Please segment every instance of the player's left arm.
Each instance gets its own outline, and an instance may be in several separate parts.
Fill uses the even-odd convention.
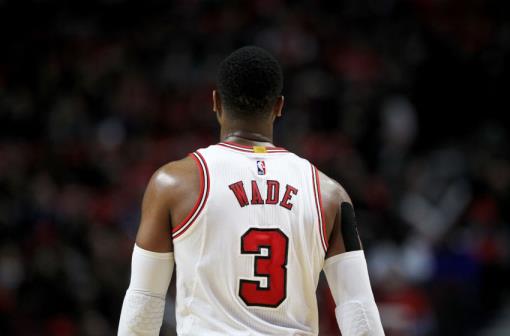
[[[143,197],[141,219],[132,256],[130,285],[124,298],[119,325],[118,336],[154,336],[159,334],[163,318],[166,294],[172,275],[174,266],[173,249],[171,237],[170,210],[173,201],[176,178],[175,180],[172,163],[161,168],[153,174],[148,184]]]
[[[323,269],[326,275],[327,281],[336,304],[335,315],[343,336],[380,336],[384,334],[378,311],[371,288],[366,261],[358,231],[352,202],[346,191],[339,183],[320,173],[321,188],[326,220],[326,228],[329,244]]]

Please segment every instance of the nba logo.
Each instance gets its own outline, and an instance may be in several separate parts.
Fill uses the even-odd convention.
[[[257,161],[257,165],[258,175],[264,175],[266,174],[266,170],[265,163],[264,161]]]

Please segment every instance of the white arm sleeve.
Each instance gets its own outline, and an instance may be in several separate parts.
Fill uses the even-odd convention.
[[[383,336],[384,334],[378,311],[371,288],[366,261],[363,250],[343,253],[326,259],[323,269],[325,273],[331,291],[336,304],[335,314],[341,331],[343,336]]]
[[[130,284],[125,296],[121,313],[118,332],[118,336],[158,336],[161,327],[164,313],[165,298],[172,275],[173,271],[174,263],[173,253],[158,253],[145,250],[135,245],[133,250],[131,276]]]

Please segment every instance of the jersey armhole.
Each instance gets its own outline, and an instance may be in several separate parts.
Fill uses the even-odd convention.
[[[197,151],[189,154],[189,156],[193,158],[199,170],[200,176],[200,191],[197,199],[192,209],[186,217],[181,221],[179,225],[175,227],[172,231],[172,238],[175,239],[179,237],[187,231],[192,225],[196,220],[202,211],[205,206],[209,193],[210,180],[208,168],[205,160],[201,154]]]
[[[321,243],[324,251],[326,254],[328,247],[328,243],[326,233],[326,227],[324,211],[320,186],[320,178],[318,169],[313,165],[311,165],[314,194],[315,206],[317,212],[318,224],[318,228],[320,236]]]

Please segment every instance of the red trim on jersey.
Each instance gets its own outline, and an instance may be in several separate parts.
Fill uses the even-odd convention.
[[[223,147],[248,153],[254,153],[254,151],[253,146],[251,146],[243,145],[232,142],[224,141],[217,144]],[[289,152],[284,148],[278,147],[274,147],[260,146],[266,148],[266,153],[278,153]]]
[[[327,252],[328,243],[325,237],[325,228],[324,213],[322,205],[322,198],[320,194],[320,183],[317,169],[312,165],[311,166],[313,183],[314,193],[314,197],[316,208],[318,219],[318,223],[321,243],[325,252]]]
[[[200,190],[199,195],[196,200],[194,206],[188,215],[181,222],[177,227],[172,230],[172,233],[175,233],[177,231],[190,219],[197,209],[203,196],[204,188],[205,190],[204,184],[205,186],[204,179],[204,173],[202,169],[201,164],[195,154],[193,153],[188,154],[193,158],[199,169],[200,177]]]
[[[182,234],[188,230],[198,217],[205,206],[208,198],[209,193],[210,185],[209,171],[205,160],[201,154],[198,151],[193,153],[189,154],[195,161],[199,169],[200,175],[200,191],[199,196],[196,201],[194,206],[190,212],[182,222],[176,227],[172,231],[172,238],[175,239],[182,235]]]
[[[316,178],[318,190],[318,194],[320,211],[322,219],[322,234],[324,241],[325,246],[327,251],[328,245],[328,240],[326,239],[327,235],[326,226],[326,218],[323,206],[321,190],[320,183],[320,174],[317,168],[315,167]]]

